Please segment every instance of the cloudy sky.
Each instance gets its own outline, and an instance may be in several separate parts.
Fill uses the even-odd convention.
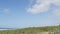
[[[0,27],[4,27],[17,28],[29,27],[42,26],[47,26],[56,25],[60,24],[60,0],[0,0]]]

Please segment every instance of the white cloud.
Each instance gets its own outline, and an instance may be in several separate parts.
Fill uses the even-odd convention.
[[[49,6],[48,8],[48,6],[50,1],[44,2],[43,3],[39,2],[41,0],[37,0],[36,4],[34,4],[30,9],[29,7],[27,11],[31,13],[35,13],[34,14],[43,12],[48,11]]]
[[[54,15],[59,16],[60,16],[60,7],[59,9],[55,9],[53,12]]]
[[[34,14],[36,14],[49,11],[51,3],[52,4],[56,5],[54,6],[59,6],[60,8],[60,0],[34,0],[35,2],[35,4],[28,8],[27,11],[28,12]],[[59,8],[58,11],[57,11],[59,14],[60,10]],[[58,9],[55,9],[53,10],[56,12],[55,10],[56,10]],[[32,3],[33,3],[33,2],[32,1]]]
[[[60,6],[60,0],[54,0],[53,2],[56,6]]]
[[[9,13],[9,9],[5,9],[7,8],[3,9],[3,12],[7,14]]]
[[[1,8],[0,11],[0,13],[8,14],[9,13],[9,9],[5,8]]]

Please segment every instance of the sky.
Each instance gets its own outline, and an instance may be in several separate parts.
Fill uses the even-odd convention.
[[[0,27],[3,28],[19,28],[30,27],[34,27],[47,26],[52,26],[60,24],[60,0],[0,0]]]

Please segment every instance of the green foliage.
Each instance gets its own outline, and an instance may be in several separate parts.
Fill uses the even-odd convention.
[[[1,29],[0,34],[33,34],[31,33],[36,34],[38,33],[36,32],[54,32],[56,34],[60,34],[60,26],[49,26],[45,27],[33,27],[21,29],[11,30],[2,30]]]

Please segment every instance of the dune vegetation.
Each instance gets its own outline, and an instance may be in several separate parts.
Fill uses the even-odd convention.
[[[46,33],[49,32],[49,34],[53,34],[50,32],[54,32],[54,34],[60,34],[60,26],[47,26],[45,27],[32,27],[20,29],[12,30],[0,30],[0,34],[40,34],[38,33],[42,34],[39,32],[43,32],[43,34],[44,34],[45,31]]]

